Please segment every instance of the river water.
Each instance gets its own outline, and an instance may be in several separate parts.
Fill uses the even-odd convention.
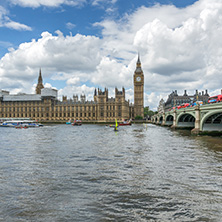
[[[54,125],[30,129],[0,128],[0,221],[8,222],[37,221],[51,222],[78,221],[97,221],[101,222],[116,221],[164,221],[214,221],[221,221],[222,215],[222,138],[216,137],[201,136],[197,137],[191,136],[189,131],[173,131],[168,128],[148,124],[150,125],[136,125],[120,127],[118,132],[114,132],[112,128],[101,125],[84,125],[80,126],[62,125]]]

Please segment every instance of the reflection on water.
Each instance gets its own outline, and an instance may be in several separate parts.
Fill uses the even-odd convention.
[[[114,132],[113,129],[100,125],[84,125],[77,127],[66,125],[54,125],[36,129],[10,129],[0,128],[1,137],[0,174],[0,221],[220,221],[222,208],[222,138],[205,136],[197,137],[191,136],[189,131],[172,131],[168,128],[151,125],[137,125],[120,127],[118,132]]]

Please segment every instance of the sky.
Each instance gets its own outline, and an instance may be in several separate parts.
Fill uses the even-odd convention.
[[[92,100],[95,88],[105,89],[105,87],[109,89],[109,97],[114,96],[114,89],[125,87],[126,91],[126,99],[133,103],[133,75],[136,68],[136,63],[139,53],[145,80],[144,89],[144,105],[149,106],[151,110],[156,110],[161,98],[165,100],[172,91],[176,90],[180,96],[186,89],[189,95],[193,95],[196,90],[203,91],[207,89],[210,95],[220,94],[222,86],[222,0],[97,0],[96,0],[0,0],[0,89],[7,90],[12,94],[21,93],[34,93],[40,69],[42,73],[44,86],[58,89],[59,99],[64,95],[71,99],[73,95],[85,94],[87,100]]]

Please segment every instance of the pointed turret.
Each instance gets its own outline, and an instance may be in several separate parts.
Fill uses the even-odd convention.
[[[139,53],[138,56],[138,60],[137,61],[135,73],[141,73],[142,71],[141,67],[141,63]]]
[[[38,83],[36,87],[36,94],[41,94],[41,89],[43,89],[44,88],[43,83],[41,71],[41,68],[39,72]]]
[[[141,66],[140,57],[138,53],[137,67],[138,66],[142,67]]]
[[[38,84],[42,84],[42,77],[41,72],[41,68],[40,68],[38,80]]]

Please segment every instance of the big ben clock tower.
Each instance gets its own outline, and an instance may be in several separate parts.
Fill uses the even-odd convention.
[[[139,116],[144,117],[144,75],[141,66],[141,64],[139,56],[138,57],[137,63],[136,65],[136,69],[134,73],[134,117]]]

